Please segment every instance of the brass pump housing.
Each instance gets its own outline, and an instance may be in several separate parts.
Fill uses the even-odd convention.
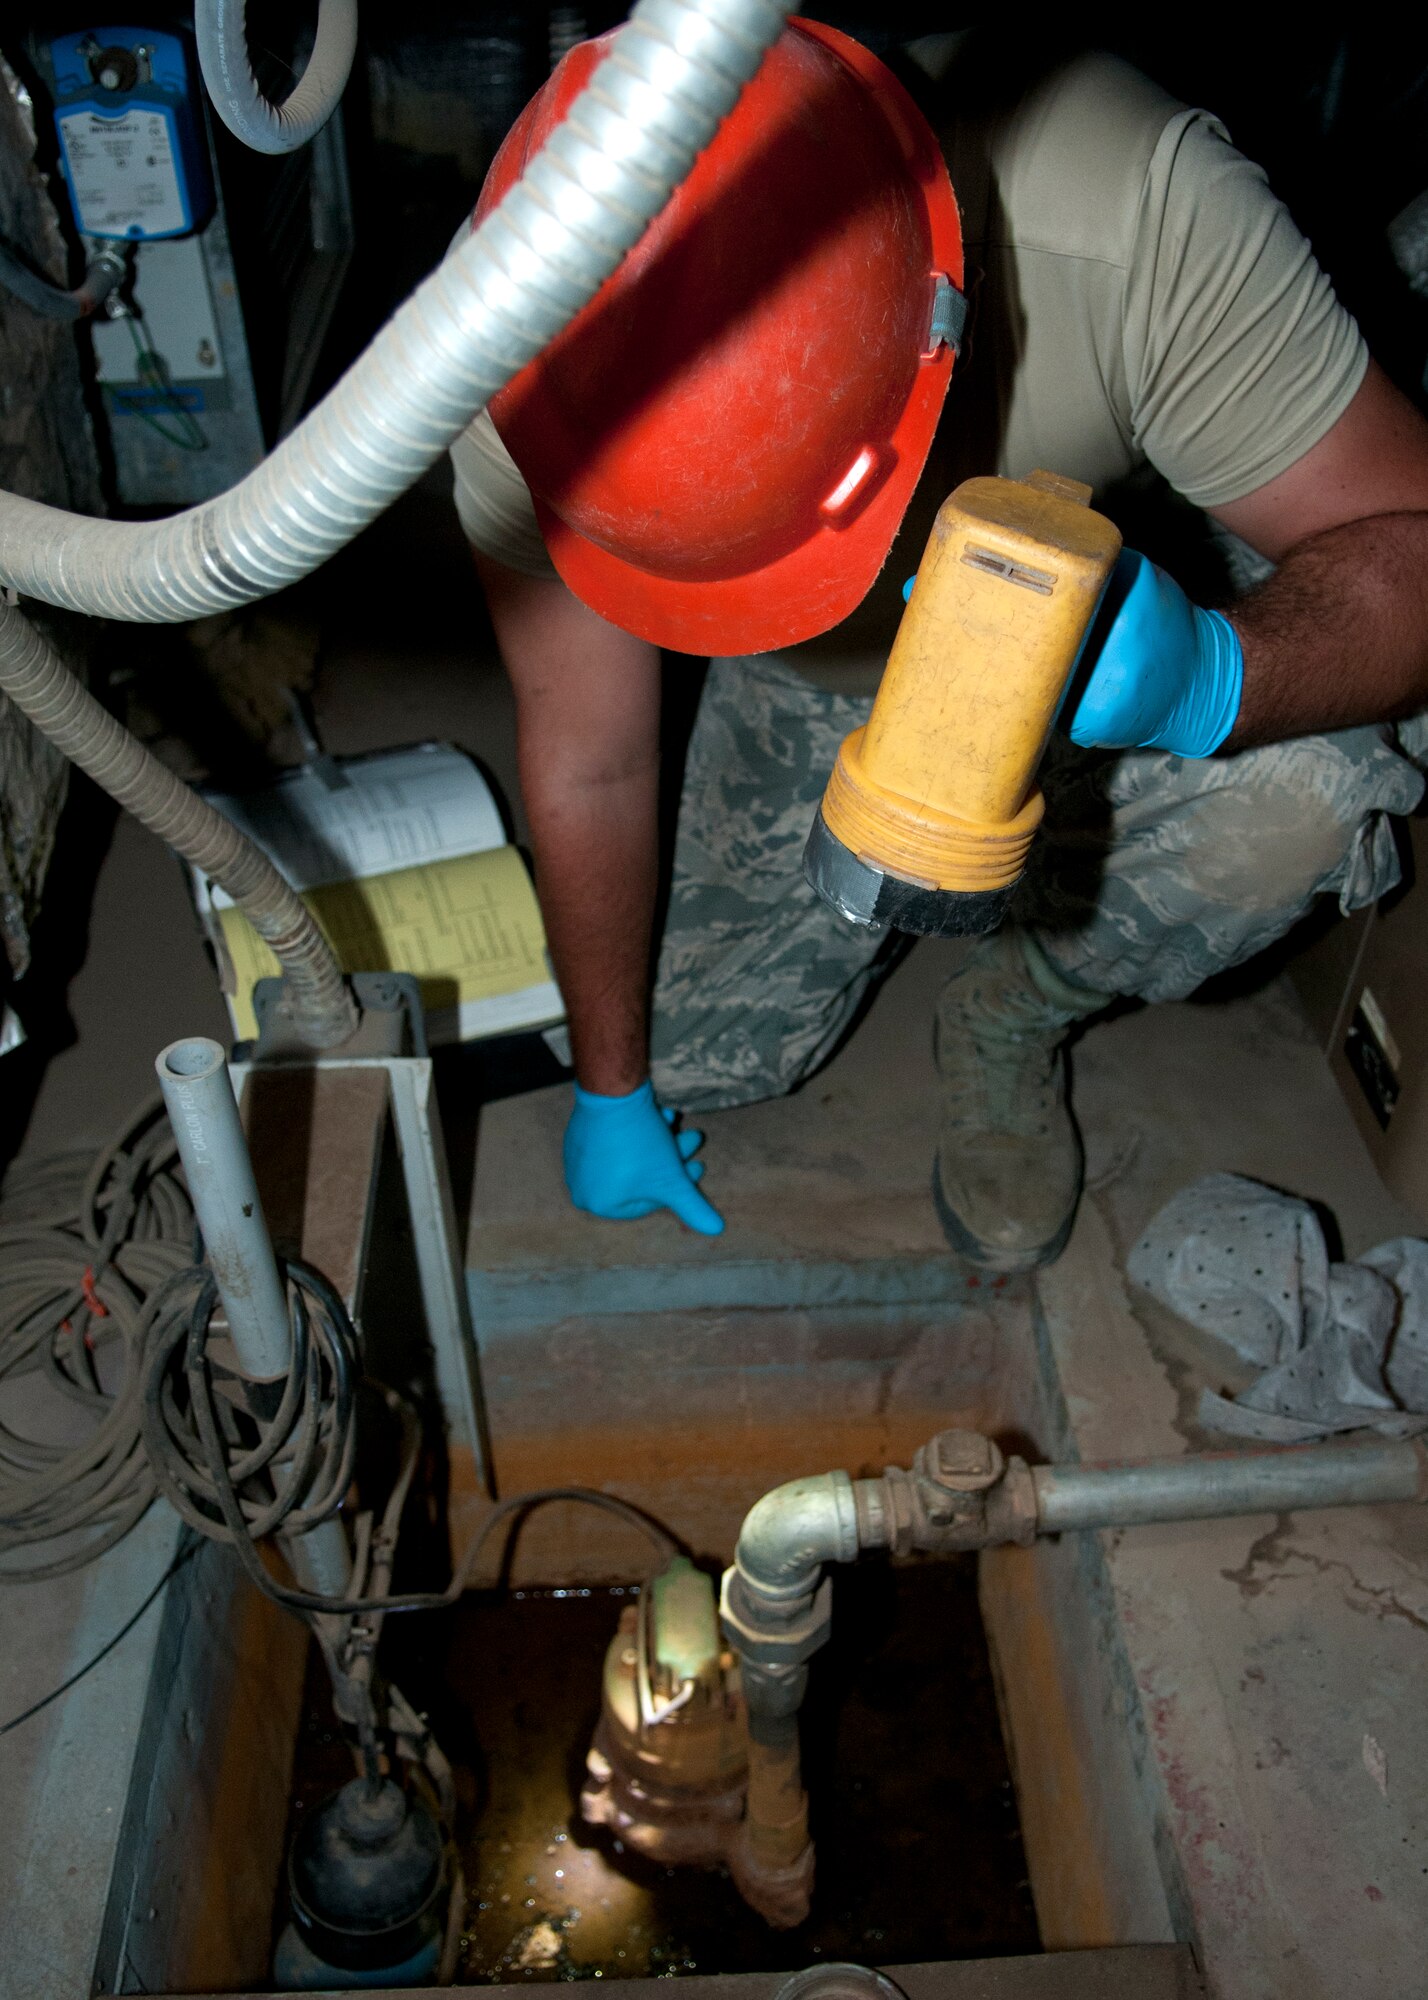
[[[844,741],[805,850],[805,875],[822,897],[852,920],[932,936],[992,930],[1005,913],[1042,816],[1043,800],[1035,778],[1050,728],[1121,547],[1119,530],[1089,506],[1089,486],[1038,470],[1022,481],[982,476],[960,484],[940,508],[867,724]]]

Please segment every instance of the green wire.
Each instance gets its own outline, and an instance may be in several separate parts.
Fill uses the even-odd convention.
[[[208,448],[208,440],[190,412],[185,409],[175,394],[161,358],[156,352],[145,346],[140,334],[136,315],[125,313],[124,317],[135,347],[139,381],[144,386],[158,391],[166,403],[166,412],[181,428],[179,435],[172,432],[153,414],[136,403],[131,411],[168,443],[179,449],[197,452]]]

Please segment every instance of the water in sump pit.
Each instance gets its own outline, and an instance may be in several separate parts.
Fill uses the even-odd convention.
[[[802,1732],[818,1863],[812,1915],[798,1930],[776,1934],[745,1906],[724,1872],[667,1869],[626,1851],[577,1816],[584,1761],[598,1707],[602,1658],[631,1590],[547,1590],[468,1598],[442,1620],[389,1620],[383,1655],[407,1696],[430,1714],[438,1739],[460,1772],[461,1813],[457,1831],[469,1902],[458,1981],[493,1982],[795,1969],[819,1957],[891,1964],[1036,1951],[1039,1947],[1017,1817],[977,1603],[974,1560],[896,1567],[872,1563],[836,1574],[833,1638],[813,1664]],[[321,1661],[313,1657],[297,1756],[292,1818],[350,1775],[351,1763],[334,1730]]]

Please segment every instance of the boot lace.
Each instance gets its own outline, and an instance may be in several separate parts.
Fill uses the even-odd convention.
[[[960,1009],[949,1018],[939,1018],[939,1061],[944,1083],[944,1118],[954,1127],[1037,1139],[1047,1134],[1059,1102],[1064,1025],[1033,1019],[1022,1025],[970,1021]]]

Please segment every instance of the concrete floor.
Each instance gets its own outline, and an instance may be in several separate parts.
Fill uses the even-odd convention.
[[[667,1214],[617,1226],[572,1213],[561,1182],[560,1147],[569,1094],[563,1085],[488,1106],[481,1117],[466,1260],[499,1481],[505,1490],[578,1479],[613,1484],[666,1519],[698,1549],[727,1561],[745,1509],[773,1483],[838,1464],[872,1472],[902,1462],[933,1432],[955,1422],[1007,1422],[1018,1398],[1002,1375],[1030,1351],[1030,1285],[972,1273],[947,1250],[928,1192],[936,1113],[929,1021],[947,957],[935,947],[914,951],[890,978],[862,1026],[823,1072],[794,1097],[701,1117],[709,1193],[727,1218],[723,1236],[697,1239]],[[546,1582],[569,1574],[573,1550],[597,1572],[615,1553],[598,1518],[574,1514],[534,1520],[522,1535],[522,1556]]]
[[[904,1458],[919,1437],[981,1404],[1006,1355],[1038,1348],[1066,1453],[1130,1455],[1198,1447],[1189,1412],[1215,1354],[1124,1287],[1124,1249],[1167,1194],[1209,1168],[1236,1168],[1325,1201],[1337,1214],[1349,1254],[1414,1224],[1386,1198],[1287,987],[1227,1004],[1136,1012],[1092,1029],[1077,1050],[1076,1099],[1086,1131],[1091,1192],[1067,1256],[1036,1287],[974,1288],[941,1243],[926,1190],[935,1115],[926,1029],[942,964],[927,946],[907,960],[836,1064],[797,1098],[707,1119],[709,1187],[731,1224],[717,1244],[692,1239],[666,1216],[611,1229],[571,1215],[558,1183],[562,1089],[512,1097],[462,1120],[457,1182],[473,1189],[468,1259],[503,1484],[531,1482],[548,1461],[647,1498],[686,1486],[695,1546],[724,1549],[741,1507],[772,1479],[841,1462]],[[1428,1786],[1422,1687],[1428,1660],[1428,1539],[1405,1509],[1080,1538],[1076,1591],[1094,1608],[1084,1680],[1117,1691],[1084,1725],[1083,1755],[1120,1774],[1086,1810],[1124,1813],[1126,1898],[1096,1911],[1043,1778],[1043,1718],[1009,1712],[1030,1846],[1040,1841],[1048,1943],[1194,1941],[1214,1992],[1230,2000],[1420,1992],[1428,1854],[1419,1808]],[[329,748],[342,752],[439,735],[480,753],[514,795],[511,713],[444,497],[429,485],[308,589],[328,633],[315,704]],[[76,1035],[42,1069],[22,1153],[104,1140],[150,1090],[153,1054],[178,1034],[223,1033],[225,1017],[176,865],[147,835],[119,825],[99,871],[83,960],[67,990]],[[62,1677],[103,1624],[117,1625],[140,1594],[128,1551],[113,1569],[56,1594],[3,1663],[7,1714]],[[60,1742],[75,1745],[125,1671],[122,1649],[31,1735],[4,1739],[0,1789],[18,1798]],[[661,1446],[653,1386],[678,1374],[689,1418],[676,1451]],[[545,1529],[578,1568],[582,1543],[555,1520]],[[475,1089],[457,1065],[447,1095]]]
[[[1428,1660],[1428,1517],[1415,1507],[1381,1507],[1144,1529],[1081,1538],[1073,1586],[1082,1605],[1100,1607],[1084,1629],[1112,1666],[1113,1709],[1086,1724],[1106,1755],[1131,1753],[1134,1792],[1147,1813],[1173,1935],[1194,1938],[1212,1991],[1241,1996],[1419,1993],[1428,1895],[1428,1735],[1421,1714]],[[1238,1171],[1323,1202],[1338,1217],[1348,1257],[1416,1225],[1385,1193],[1288,986],[1230,1004],[1145,1010],[1100,1027],[1083,1041],[1076,1084],[1093,1185],[1066,1256],[1037,1283],[1041,1332],[1063,1405],[1058,1457],[1118,1458],[1226,1448],[1193,1422],[1200,1386],[1221,1387],[1224,1352],[1125,1283],[1126,1248],[1170,1193],[1212,1167]]]

